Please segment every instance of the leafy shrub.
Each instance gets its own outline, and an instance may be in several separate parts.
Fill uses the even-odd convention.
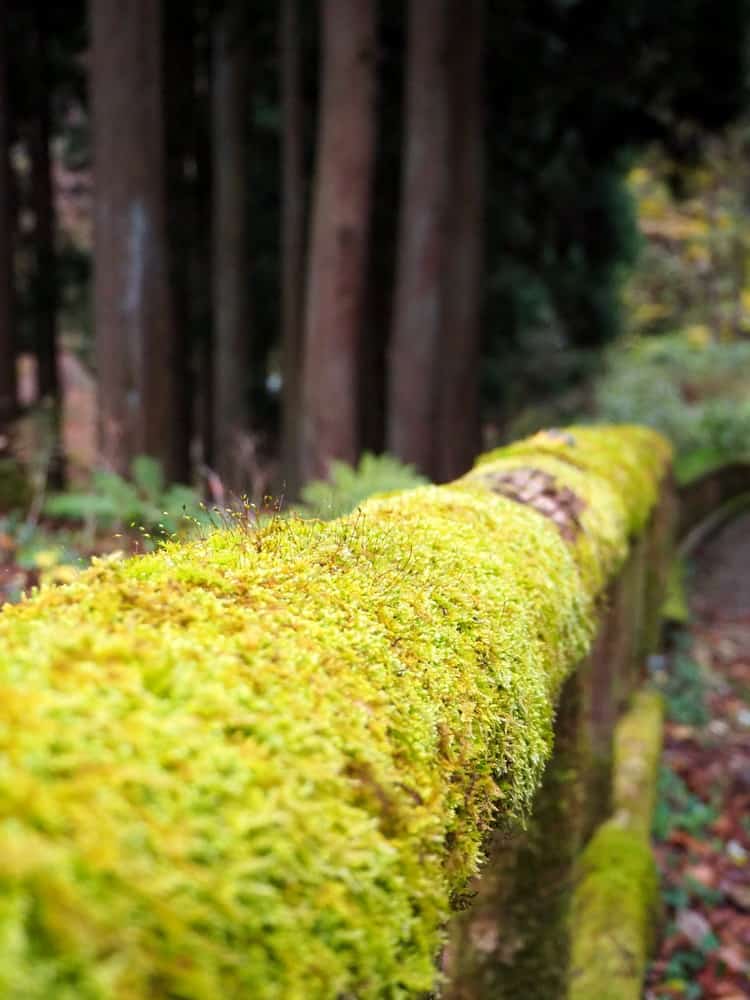
[[[679,480],[685,481],[726,462],[750,457],[750,342],[719,343],[710,340],[704,332],[693,330],[684,333],[649,339],[639,339],[619,345],[610,352],[606,370],[595,387],[596,416],[606,421],[643,423],[661,431],[672,440],[677,454],[676,469]]]
[[[339,460],[331,463],[330,480],[315,480],[307,484],[300,493],[304,504],[303,512],[322,519],[331,519],[353,511],[367,498],[376,494],[408,489],[427,484],[427,480],[417,472],[413,466],[404,464],[389,454],[377,455],[365,452],[355,468]]]
[[[196,492],[189,487],[179,484],[167,485],[160,463],[149,456],[138,456],[132,461],[130,481],[113,472],[99,470],[93,473],[91,490],[60,493],[50,496],[45,505],[45,513],[51,516],[87,523],[99,530],[105,531],[136,525],[146,531],[163,537],[177,533],[187,525],[204,518]]]

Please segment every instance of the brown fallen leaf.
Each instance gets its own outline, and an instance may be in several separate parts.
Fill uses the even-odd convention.
[[[715,887],[717,883],[717,874],[715,869],[709,865],[705,864],[699,864],[685,868],[685,876],[702,885],[709,888]]]
[[[740,952],[736,947],[730,946],[724,946],[719,949],[717,953],[720,959],[732,972],[741,973],[748,971],[750,965],[743,952]]]
[[[744,910],[750,911],[750,884],[744,883],[724,882],[720,887],[725,894],[735,905]]]

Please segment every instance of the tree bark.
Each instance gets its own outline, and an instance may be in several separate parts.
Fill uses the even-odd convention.
[[[213,468],[214,463],[213,402],[214,377],[213,371],[212,290],[212,261],[213,194],[211,121],[212,63],[211,55],[212,37],[211,11],[201,4],[195,6],[193,122],[195,130],[193,196],[195,226],[189,250],[190,325],[193,336],[191,367],[191,379],[194,389],[192,418],[199,446],[198,457],[203,466]]]
[[[437,370],[440,335],[443,325],[443,289],[446,237],[446,206],[448,195],[448,153],[447,0],[411,0],[409,11],[405,125],[405,150],[399,214],[399,241],[393,325],[389,355],[388,420],[388,450],[432,477],[436,474]]]
[[[50,98],[44,22],[44,5],[38,0],[34,5],[30,27],[30,61],[32,69],[33,105],[29,133],[29,144],[31,167],[32,204],[34,215],[34,247],[35,257],[34,300],[35,351],[38,365],[38,398],[51,400],[53,406],[58,407],[59,383],[57,361],[57,297],[55,228],[50,151]]]
[[[375,0],[322,0],[323,36],[322,92],[314,193],[305,321],[305,351],[303,375],[303,445],[301,459],[303,478],[326,475],[331,458],[355,463],[359,448],[358,392],[360,339],[364,305],[366,257],[369,234],[375,135]]]
[[[212,99],[213,121],[213,291],[214,379],[213,398],[214,466],[225,485],[235,490],[244,486],[240,464],[241,436],[249,431],[248,378],[251,329],[249,283],[250,258],[246,196],[249,167],[248,129],[250,104],[247,32],[241,0],[231,0],[216,16],[213,28],[213,80]]]
[[[61,432],[62,406],[58,351],[58,297],[55,208],[53,198],[52,166],[50,152],[51,124],[50,91],[51,87],[47,48],[48,44],[44,2],[37,0],[31,11],[29,30],[29,62],[31,70],[32,104],[29,128],[29,149],[31,165],[31,201],[34,217],[34,269],[33,292],[34,351],[37,361],[37,397],[44,405],[48,421],[45,448],[50,448],[46,479],[50,485],[60,489],[65,478]]]
[[[99,400],[101,454],[107,465],[126,473],[131,458],[142,452],[160,459],[169,478],[180,476],[180,429],[175,423],[180,344],[175,319],[168,256],[161,4],[151,0],[91,0],[93,129],[96,185],[94,299]]]
[[[195,163],[197,146],[195,79],[195,41],[196,25],[194,3],[190,0],[165,0],[163,5],[164,27],[164,68],[167,188],[169,195],[166,205],[169,247],[170,283],[173,290],[175,324],[182,341],[182,349],[175,353],[175,391],[173,421],[176,454],[180,469],[179,480],[189,482],[191,469],[190,455],[193,426],[193,367],[190,360],[193,343],[191,325],[194,299],[198,292],[192,271],[192,252],[198,238],[198,212],[194,179],[189,173],[188,166]]]
[[[0,435],[6,436],[9,423],[16,415],[17,401],[14,315],[13,244],[14,227],[12,219],[11,174],[9,156],[10,128],[10,106],[8,82],[7,41],[7,2],[0,2]]]
[[[484,171],[482,65],[483,0],[450,0],[450,33],[449,64],[451,79],[451,99],[449,137],[452,200],[448,209],[447,229],[448,235],[444,282],[443,327],[439,350],[438,409],[435,474],[438,481],[451,481],[469,469],[480,448],[479,377],[480,365],[483,258]]]
[[[286,497],[295,498],[299,485],[299,458],[301,409],[300,400],[302,352],[304,278],[304,232],[305,218],[303,107],[301,89],[299,24],[297,0],[282,0],[279,31],[282,125],[281,283],[282,369],[282,455]]]

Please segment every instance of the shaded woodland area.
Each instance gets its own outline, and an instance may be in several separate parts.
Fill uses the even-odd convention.
[[[747,105],[747,4],[742,0],[680,0],[485,2],[481,0],[325,0],[321,2],[100,0],[53,5],[4,0],[0,22],[0,142],[5,165],[0,190],[0,422],[7,432],[21,408],[44,414],[54,436],[59,426],[61,353],[64,345],[94,371],[98,389],[98,459],[103,466],[125,474],[138,454],[156,457],[170,481],[196,482],[208,474],[235,491],[251,491],[261,464],[274,488],[295,496],[302,481],[326,475],[331,458],[353,463],[363,451],[390,452],[438,482],[460,475],[522,400],[565,387],[585,375],[587,360],[621,328],[620,284],[637,248],[635,213],[623,179],[640,151],[659,140],[677,163],[699,159],[707,136],[740,115]],[[35,399],[19,400],[16,358],[35,357]],[[62,481],[67,459],[59,443],[52,450],[50,477]]]

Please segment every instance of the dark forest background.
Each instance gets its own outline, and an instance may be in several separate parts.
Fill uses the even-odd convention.
[[[77,471],[60,435],[62,368],[73,356],[97,386],[97,465],[126,475],[136,455],[156,458],[169,481],[218,483],[236,492],[268,487],[294,497],[305,480],[326,475],[332,458],[354,463],[363,451],[389,452],[437,482],[457,477],[526,403],[575,386],[597,365],[602,347],[623,329],[622,283],[638,252],[639,238],[627,175],[643,151],[658,144],[674,167],[667,183],[679,189],[679,165],[699,163],[712,137],[747,108],[748,5],[745,0],[557,0],[490,2],[479,0],[368,0],[181,2],[170,0],[70,0],[62,4],[3,0],[0,13],[0,431],[9,449],[18,415],[40,414],[51,440],[49,478],[59,484]],[[32,358],[33,377],[24,391],[22,359]]]

